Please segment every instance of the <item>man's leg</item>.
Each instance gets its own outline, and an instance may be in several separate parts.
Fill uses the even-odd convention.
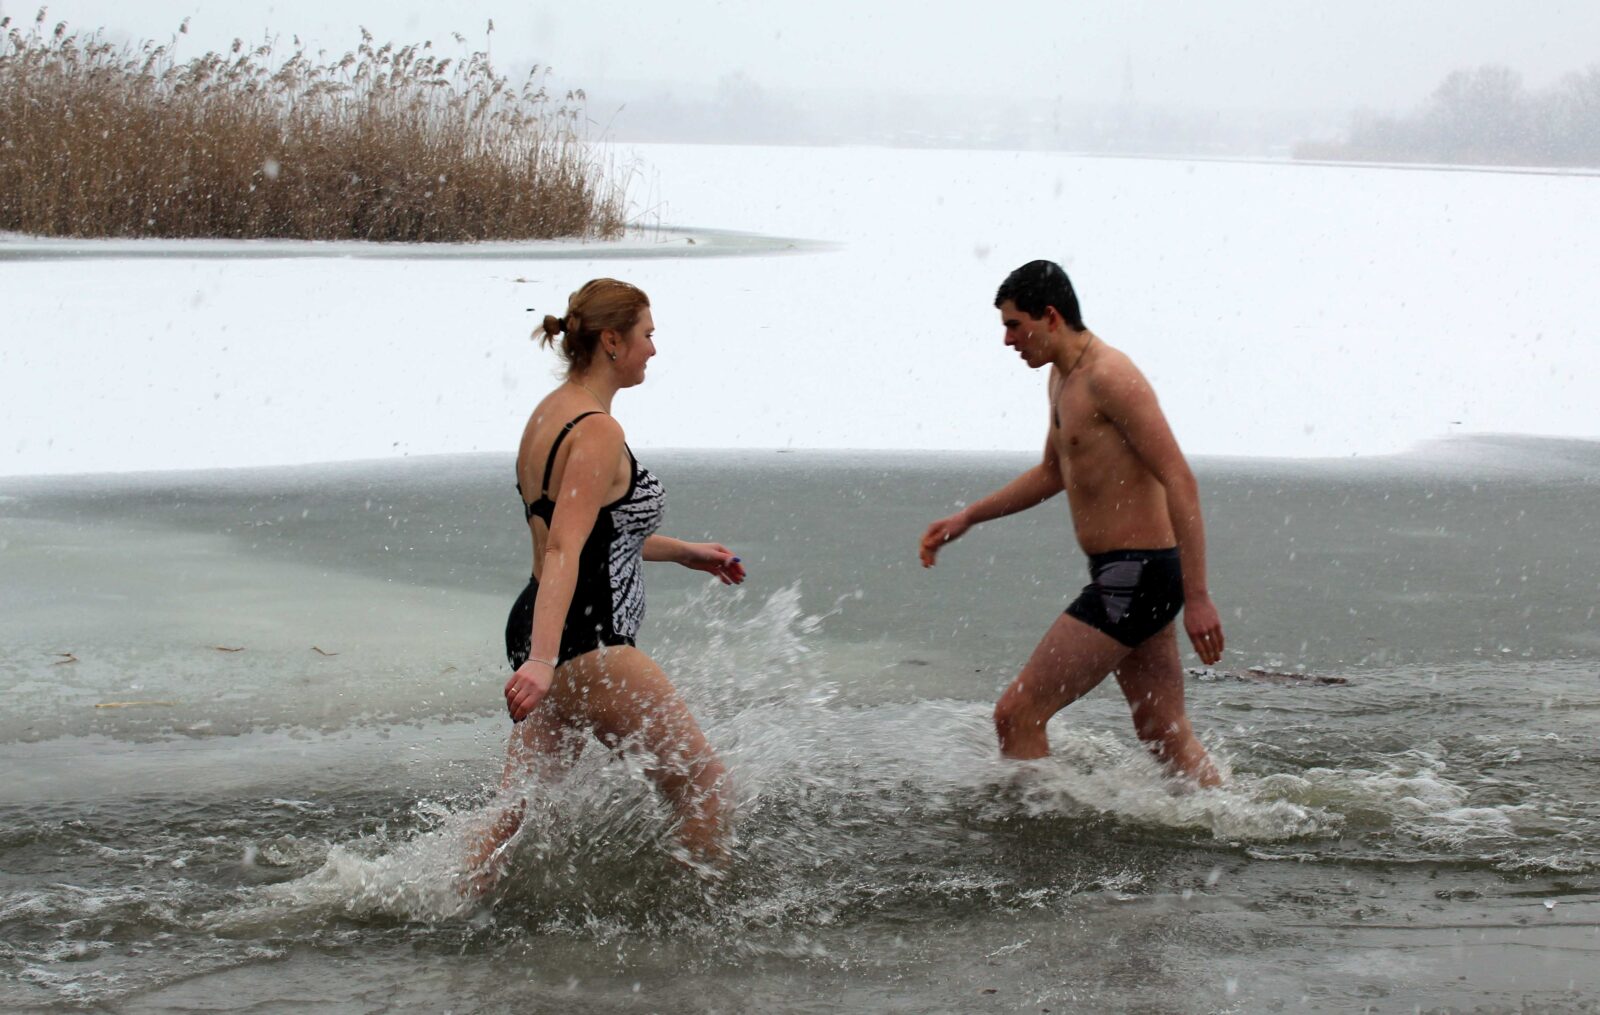
[[[993,713],[1002,756],[1015,759],[1036,759],[1049,754],[1045,725],[1056,712],[1096,687],[1130,650],[1121,643],[1076,618],[1062,614],[1040,642],[1020,674],[1001,696]]]
[[[1221,779],[1205,750],[1193,733],[1184,705],[1184,675],[1178,653],[1174,625],[1170,624],[1125,656],[1115,674],[1129,704],[1138,737],[1171,774],[1185,776],[1208,788],[1221,785]]]

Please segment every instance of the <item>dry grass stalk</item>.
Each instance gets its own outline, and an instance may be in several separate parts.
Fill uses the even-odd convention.
[[[329,64],[309,58],[299,43],[287,60],[277,60],[269,44],[251,50],[236,40],[229,55],[211,53],[179,64],[171,44],[118,48],[97,35],[70,34],[64,22],[47,31],[42,9],[28,33],[1,19],[0,23],[0,230],[55,236],[353,239],[423,242],[617,235],[624,227],[625,195],[581,135],[581,92],[570,92],[559,102],[547,93],[537,67],[519,90],[495,74],[484,52],[458,61],[434,55],[431,44],[376,47],[365,29],[358,49]]]

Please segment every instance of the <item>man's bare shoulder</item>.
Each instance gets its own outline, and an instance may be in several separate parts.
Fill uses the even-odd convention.
[[[1094,364],[1086,380],[1094,405],[1098,411],[1114,421],[1126,421],[1147,416],[1152,412],[1159,413],[1157,394],[1152,385],[1131,358],[1119,349],[1108,345],[1103,348],[1102,355]]]
[[[1123,351],[1103,341],[1098,341],[1099,353],[1087,364],[1086,379],[1097,392],[1125,388],[1130,385],[1148,385],[1147,380],[1132,359]]]

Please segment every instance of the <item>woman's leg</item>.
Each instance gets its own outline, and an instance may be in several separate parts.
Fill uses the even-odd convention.
[[[502,794],[531,774],[550,782],[561,778],[577,760],[583,745],[582,737],[562,720],[557,710],[547,702],[512,728],[501,783]],[[501,872],[500,851],[521,826],[526,803],[519,799],[508,804],[479,833],[469,853],[468,866],[474,895],[480,895],[494,884]]]
[[[652,757],[646,771],[677,815],[679,841],[699,862],[722,866],[731,858],[727,833],[726,771],[680,696],[662,670],[643,652],[629,645],[599,649],[572,660],[564,670],[561,686],[552,690],[562,713],[587,722],[601,742],[615,749],[635,743]]]

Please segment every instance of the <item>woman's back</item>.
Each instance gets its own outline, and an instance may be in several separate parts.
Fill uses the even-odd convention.
[[[590,393],[571,384],[563,384],[545,397],[529,417],[520,442],[516,466],[517,487],[532,540],[533,576],[538,577],[557,495],[568,486],[567,466],[580,442],[594,446],[602,442],[584,438],[600,436],[595,432],[607,423],[621,431]],[[633,464],[629,455],[617,455],[608,477],[594,475],[593,480],[606,482],[601,501],[608,505],[625,495],[633,481]],[[604,421],[589,417],[604,416]]]

